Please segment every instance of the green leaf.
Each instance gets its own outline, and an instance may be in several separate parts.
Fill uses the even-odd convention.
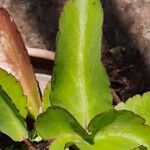
[[[56,106],[50,106],[46,111],[46,113],[44,113],[38,116],[35,126],[36,131],[39,133],[42,138],[47,139],[54,139],[54,140],[50,146],[50,149],[53,150],[59,150],[64,149],[65,145],[68,143],[80,142],[83,141],[82,138],[89,142],[90,138],[88,134],[79,124],[76,120],[68,111],[63,108]]]
[[[150,146],[150,127],[146,125],[144,125],[144,120],[140,117],[131,112],[125,111],[109,111],[111,112],[106,112],[96,116],[97,117],[94,117],[89,125],[88,129],[91,134],[91,136],[94,140],[96,145],[98,144],[98,145],[103,143],[105,147],[109,147],[112,142],[115,147],[114,147],[114,150],[116,150],[115,148],[116,147],[115,144],[123,145],[123,147],[126,147],[131,146],[130,150],[131,149],[142,145],[148,148],[149,150]],[[103,149],[107,149],[108,148],[103,148]]]
[[[37,121],[35,125],[35,128],[36,130],[42,138],[46,139],[64,137],[76,137],[78,133],[81,137],[82,137],[87,140],[88,135],[86,132],[80,125],[76,120],[68,111],[63,108],[56,106],[50,106],[46,111],[46,113],[44,113],[38,116]]]
[[[21,85],[20,84],[16,79],[15,77],[10,74],[9,74],[5,71],[1,69],[0,70],[0,86],[2,86],[2,87],[6,92],[12,100],[22,116],[25,117],[26,117],[27,113],[26,105],[27,101],[27,97],[23,94],[23,90]]]
[[[18,31],[16,26],[14,22],[5,9],[1,8],[0,9],[0,37],[1,35],[0,42],[0,67],[13,75],[19,80],[23,88],[24,94],[27,95],[28,100],[27,102],[27,106],[30,112],[35,119],[40,112],[41,106],[41,104],[39,92],[38,86],[36,80],[33,69],[32,65],[31,65],[29,57],[26,49],[25,48],[21,35]]]
[[[66,143],[68,143],[74,141],[74,139],[71,135],[70,137],[56,138],[51,144],[49,148],[49,150],[65,150],[63,149],[67,148]]]
[[[79,149],[84,150],[88,149],[89,150],[96,150],[100,148],[110,150],[127,150],[136,148],[143,145],[149,149],[150,147],[150,137],[149,135],[150,131],[150,127],[144,124],[144,120],[139,116],[131,112],[125,111],[111,111],[100,114],[93,118],[88,127],[87,132],[82,128],[69,112],[62,108],[56,106],[52,106],[47,109],[46,113],[39,116],[35,127],[38,133],[45,139],[54,139],[50,148],[52,148],[55,150],[63,149],[67,143],[71,142],[75,144]]]
[[[23,141],[23,140],[28,138],[28,134],[23,117],[19,114],[15,106],[12,102],[11,100],[5,92],[0,87],[0,131],[5,134],[12,138],[15,141]]]
[[[77,147],[81,150],[100,150],[98,149],[107,150],[131,150],[131,149],[136,147],[137,145],[136,143],[125,138],[109,137],[105,137],[104,139],[96,140],[94,144],[92,145],[89,144],[84,142],[85,143],[75,143]]]
[[[77,142],[74,143],[78,149],[76,150],[80,149],[78,150],[93,150],[93,146],[90,144],[84,141],[80,142],[81,141]],[[100,150],[100,147],[99,148]]]
[[[126,103],[120,102],[122,103],[120,103],[114,108],[117,110],[128,110],[134,112],[134,113],[139,115],[143,117],[146,121],[146,124],[150,125],[150,92],[145,93],[143,96],[138,95],[134,96],[134,97],[127,100]]]
[[[111,137],[105,137],[105,138],[98,140],[96,140],[94,144],[90,145],[91,144],[82,141],[76,142],[75,141],[75,145],[80,149],[78,150],[100,150],[98,149],[107,150],[131,150],[135,149],[142,150],[148,150],[146,149],[141,149],[146,147],[141,147],[141,146],[137,148],[135,148],[137,145],[137,143],[132,141],[125,138]]]
[[[106,137],[106,138],[99,140],[95,141],[95,143],[91,145],[88,143],[84,141],[75,142],[75,145],[79,148],[76,150],[80,149],[78,150],[100,150],[98,149],[107,150],[147,150],[147,148],[143,146],[139,146],[138,148],[134,148],[138,145],[136,143],[132,141],[125,138],[111,137]],[[59,150],[58,148],[57,150]]]
[[[50,98],[51,86],[51,81],[49,81],[44,91],[43,97],[42,100],[43,100],[42,103],[42,111],[45,112],[48,107],[52,105],[50,104],[50,100],[49,96]]]
[[[59,30],[57,42],[56,58],[52,82],[51,104],[60,106],[65,108],[74,115],[76,119],[80,122],[85,129],[92,117],[101,112],[108,110],[112,108],[112,99],[111,92],[109,88],[109,81],[103,65],[100,61],[101,57],[100,55],[102,32],[103,12],[99,0],[69,0],[66,4],[64,10],[60,19]]]
[[[137,145],[137,143],[136,142],[125,138],[119,137],[120,138],[112,137],[106,137],[105,139],[99,140],[96,141],[94,147],[93,145],[93,150],[98,150],[98,147],[101,147],[102,149],[111,150],[130,150],[136,147]]]
[[[62,150],[66,149],[64,150],[69,150],[69,148],[70,146],[74,148],[71,149],[80,150],[92,150],[91,148],[93,147],[88,143],[84,141],[84,140],[79,137],[78,138],[76,137],[71,137],[71,136],[69,137],[65,136],[67,137],[57,138],[50,144],[49,150]]]

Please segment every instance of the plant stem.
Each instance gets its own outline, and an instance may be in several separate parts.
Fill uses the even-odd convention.
[[[114,90],[112,88],[112,93],[115,104],[117,104],[121,102],[120,98],[118,96]]]
[[[28,146],[28,150],[36,150],[35,146],[27,139],[24,139],[25,144]]]

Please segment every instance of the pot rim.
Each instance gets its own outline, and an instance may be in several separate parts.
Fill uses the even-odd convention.
[[[55,52],[51,50],[49,50],[38,48],[32,48],[28,47],[26,48],[30,57],[41,58],[42,59],[54,61],[55,57]]]

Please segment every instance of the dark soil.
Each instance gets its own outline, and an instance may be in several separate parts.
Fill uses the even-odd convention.
[[[103,29],[104,36],[103,36],[102,59],[108,73],[111,82],[111,86],[119,97],[120,99],[124,101],[136,94],[141,94],[150,89],[150,84],[148,84],[144,69],[143,61],[137,49],[133,49],[131,42],[133,41],[129,41],[127,34],[119,27],[117,23],[117,19],[113,16],[104,5],[105,17]],[[65,1],[66,0],[5,0],[0,0],[0,4],[6,8],[10,13],[13,17],[18,26],[20,31],[21,31],[26,45],[32,47],[44,48],[46,49],[55,50],[55,42],[56,34],[58,30],[58,19]],[[6,143],[9,143],[9,139]],[[0,144],[0,148],[2,148]]]
[[[104,36],[103,37],[103,41],[102,56],[103,56],[102,60],[107,70],[111,83],[111,87],[114,89],[121,100],[125,101],[130,97],[134,96],[136,94],[142,94],[147,91],[150,90],[149,78],[148,78],[146,73],[143,59],[138,50],[133,47],[132,45],[132,41],[130,41],[126,32],[118,25],[117,18],[114,17],[111,13],[107,7],[107,6],[103,5],[104,11],[104,21],[103,32]]]

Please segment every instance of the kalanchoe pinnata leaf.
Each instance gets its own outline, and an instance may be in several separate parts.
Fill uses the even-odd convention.
[[[146,124],[150,125],[150,92],[146,92],[148,93],[143,94],[143,96],[137,95],[132,98],[128,99],[125,103],[122,102],[118,104],[115,108],[117,110],[128,110],[133,112],[139,115],[145,119],[146,120]]]
[[[41,106],[40,97],[39,95],[37,83],[35,77],[32,66],[30,63],[29,57],[26,50],[21,36],[17,29],[17,28],[14,22],[5,9],[1,8],[0,9],[0,67],[13,75],[19,80],[23,88],[24,92],[24,94],[28,96],[27,106],[31,114],[36,118],[39,113],[39,110]]]
[[[69,137],[65,136],[67,137],[56,138],[50,145],[49,150],[64,150],[65,147],[65,150],[73,149],[74,150],[94,150],[92,149],[93,147],[93,146],[82,139],[83,138],[77,137],[71,137],[71,136]],[[71,149],[70,147],[71,145]],[[66,149],[67,148],[69,149]]]
[[[49,81],[44,91],[44,93],[42,99],[42,108],[43,112],[46,111],[46,110],[51,104],[50,105],[50,100],[49,96],[50,98],[51,86],[51,81]]]
[[[50,147],[51,150],[59,150],[64,149],[64,148],[67,143],[73,142],[82,142],[83,140],[83,139],[90,142],[90,138],[88,134],[80,125],[76,120],[68,111],[63,108],[56,106],[50,106],[46,111],[46,112],[40,115],[39,116],[35,125],[35,128],[38,133],[44,139],[54,139]]]
[[[94,144],[90,145],[90,144],[83,142],[85,143],[75,143],[77,147],[81,150],[100,150],[98,149],[107,150],[131,150],[131,148],[135,148],[137,145],[136,143],[125,138],[118,137],[120,138],[114,137],[105,137],[104,139],[96,140]]]
[[[88,129],[91,134],[91,137],[94,139],[95,145],[100,144],[100,145],[104,144],[104,145],[103,149],[109,147],[109,142],[114,144],[125,145],[122,147],[128,147],[130,144],[131,148],[129,149],[132,149],[142,145],[150,149],[150,127],[144,124],[146,122],[139,116],[134,114],[134,113],[127,111],[109,111],[111,112],[106,112],[96,116],[97,117],[94,117],[89,125]],[[118,140],[122,140],[121,144],[120,142]],[[127,140],[127,144],[126,142]]]
[[[35,128],[36,130],[42,138],[46,139],[50,139],[50,138],[54,139],[58,137],[71,137],[79,135],[86,140],[88,140],[88,136],[87,132],[83,129],[73,116],[66,110],[63,108],[56,106],[50,106],[46,111],[46,112],[38,116],[36,124],[35,123]]]
[[[78,148],[82,150],[86,149],[91,150],[98,150],[99,146],[103,149],[112,150],[127,150],[136,148],[142,145],[149,149],[150,147],[150,140],[149,135],[150,131],[150,127],[144,124],[144,120],[139,116],[131,112],[125,111],[111,111],[105,112],[94,117],[90,123],[88,127],[87,132],[82,128],[71,114],[63,108],[55,106],[50,106],[45,113],[39,116],[35,127],[38,133],[45,139],[54,139],[50,148],[57,150],[64,148],[66,144],[71,142],[75,144]]]
[[[8,74],[5,70],[1,69],[0,70],[0,86],[2,86],[2,87],[7,93],[12,100],[22,116],[25,117],[26,117],[27,113],[26,102],[27,104],[27,97],[23,94],[23,90],[21,85],[20,84],[16,79],[15,77],[10,74]]]
[[[0,89],[0,131],[5,134],[6,134],[10,137],[15,141],[23,141],[23,140],[28,138],[28,132],[26,128],[25,122],[23,118],[19,113],[15,106],[12,102],[10,98],[8,96],[1,87]]]
[[[112,99],[111,92],[109,88],[109,81],[107,75],[103,66],[100,62],[100,52],[101,46],[102,30],[103,12],[99,0],[68,0],[64,8],[64,10],[60,19],[59,30],[57,42],[56,58],[53,77],[52,80],[51,105],[58,105],[64,107],[74,115],[76,119],[80,122],[83,127],[86,128],[91,118],[97,114],[104,111],[109,110],[112,106]]]
[[[97,150],[101,149],[106,150],[149,150],[146,147],[142,146],[135,147],[137,146],[137,143],[132,141],[125,138],[122,138],[118,137],[120,138],[114,137],[108,137],[100,140],[95,141],[95,143],[91,145],[89,143],[81,141],[82,142],[76,142],[75,144],[79,149],[80,150]]]
[[[94,143],[92,150],[98,150],[99,147],[103,148],[101,149],[112,150],[130,150],[134,148],[138,145],[134,140],[130,140],[125,138],[119,137],[120,138],[116,137],[108,137],[104,138],[105,139],[95,141],[95,145]]]
[[[75,138],[71,136],[69,137],[62,137],[61,139],[61,137],[54,140],[50,145],[49,150],[64,150],[65,148],[69,148],[65,145],[67,145],[67,143],[74,141],[75,141]]]

